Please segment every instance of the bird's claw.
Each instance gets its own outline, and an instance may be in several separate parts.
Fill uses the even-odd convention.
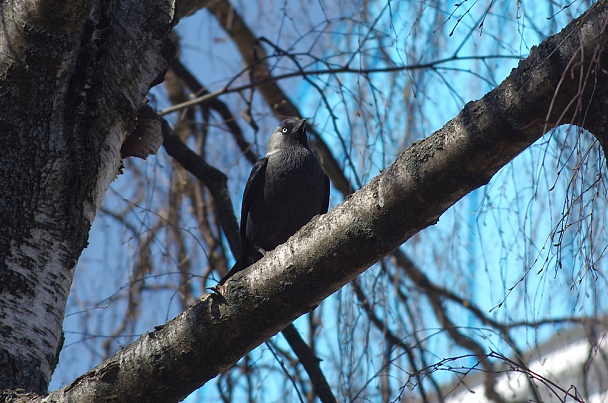
[[[206,287],[207,290],[211,291],[216,294],[221,295],[222,295],[218,288],[219,286],[212,286],[210,287]]]

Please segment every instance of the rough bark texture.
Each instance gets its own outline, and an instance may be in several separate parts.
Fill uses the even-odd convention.
[[[430,137],[414,144],[403,153],[393,165],[329,213],[315,218],[286,243],[246,270],[237,274],[219,290],[221,294],[208,296],[165,325],[145,335],[90,372],[49,396],[48,401],[65,401],[94,402],[101,397],[126,401],[177,401],[235,363],[243,355],[314,307],[321,301],[420,230],[435,223],[443,212],[470,191],[486,183],[498,170],[550,129],[559,124],[574,123],[589,128],[589,111],[604,108],[605,100],[597,98],[597,94],[605,95],[608,88],[606,69],[608,54],[604,48],[608,35],[605,29],[608,13],[607,3],[601,2],[557,35],[547,40],[516,68],[502,84],[479,101],[469,103],[459,115]],[[597,135],[605,134],[605,126],[593,127]]]
[[[120,164],[120,148],[125,137],[134,127],[136,110],[140,107],[151,84],[168,66],[165,43],[173,18],[173,1],[101,1],[12,0],[0,2],[2,28],[0,35],[0,191],[0,389],[20,389],[45,394],[61,348],[63,316],[76,262],[86,244],[90,225],[110,183],[116,177]]]

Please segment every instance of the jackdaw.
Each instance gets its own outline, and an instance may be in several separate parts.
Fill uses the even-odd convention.
[[[317,214],[323,214],[327,212],[329,200],[329,180],[316,157],[311,150],[306,133],[306,120],[284,119],[268,139],[267,155],[255,163],[246,184],[242,205],[240,229],[241,247],[241,255],[230,271],[217,285],[222,285],[231,276],[259,260],[264,254],[286,241]]]

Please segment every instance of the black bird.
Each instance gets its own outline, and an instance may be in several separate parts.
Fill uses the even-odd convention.
[[[217,285],[221,285],[234,274],[259,260],[265,253],[283,243],[316,215],[327,213],[329,201],[329,180],[310,147],[306,133],[306,120],[284,119],[268,139],[267,155],[254,164],[245,188],[242,205],[240,229],[241,245],[241,255],[230,271]]]

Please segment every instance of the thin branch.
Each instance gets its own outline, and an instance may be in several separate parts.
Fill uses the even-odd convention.
[[[218,210],[218,216],[219,222],[228,240],[229,244],[234,256],[240,256],[240,246],[239,233],[237,221],[232,208],[232,202],[227,187],[227,178],[225,174],[209,165],[197,154],[185,145],[164,119],[162,121],[162,129],[164,138],[163,145],[168,154],[174,158],[187,170],[203,183],[208,188],[214,199]],[[150,108],[146,106],[143,108]]]
[[[206,107],[216,111],[222,117],[223,121],[235,140],[238,146],[246,157],[252,164],[256,162],[258,157],[251,149],[251,144],[244,139],[243,133],[235,118],[225,103],[216,98],[208,98],[203,101],[191,104],[191,100],[185,102],[177,105],[189,104],[191,106],[204,103]],[[172,71],[180,78],[193,93],[198,94],[202,94],[197,99],[208,96],[210,94],[194,75],[176,58],[173,58],[170,65]],[[163,116],[166,112],[162,111],[158,114]],[[180,110],[181,108],[175,109]]]
[[[316,76],[344,74],[355,74],[364,76],[376,73],[384,73],[408,71],[428,69],[436,69],[443,64],[451,62],[471,60],[484,60],[509,59],[520,60],[522,56],[516,55],[482,55],[480,56],[453,56],[435,61],[404,66],[392,66],[379,68],[357,69],[347,66],[341,66],[333,68],[310,70],[299,69],[293,72],[268,77],[233,87],[231,87],[232,79],[230,84],[221,89],[211,92],[206,92],[205,94],[179,104],[168,107],[158,112],[160,116],[175,112],[193,106],[216,99],[222,95],[239,92],[257,87],[266,84],[275,83],[279,81],[296,77],[300,77],[304,78]],[[294,59],[302,55],[297,53],[290,53],[290,57]],[[253,66],[249,66],[243,72],[253,68]]]
[[[288,342],[290,346],[307,372],[316,394],[323,403],[337,401],[319,365],[320,360],[315,356],[313,351],[304,341],[295,327],[292,323],[281,332]]]
[[[363,308],[371,322],[375,325],[389,343],[402,348],[407,355],[416,378],[417,382],[420,387],[421,395],[424,401],[426,401],[426,394],[422,382],[421,372],[417,368],[415,357],[411,347],[409,346],[392,332],[387,327],[380,318],[378,318],[363,291],[361,288],[358,280],[351,281],[351,286],[359,302]]]

